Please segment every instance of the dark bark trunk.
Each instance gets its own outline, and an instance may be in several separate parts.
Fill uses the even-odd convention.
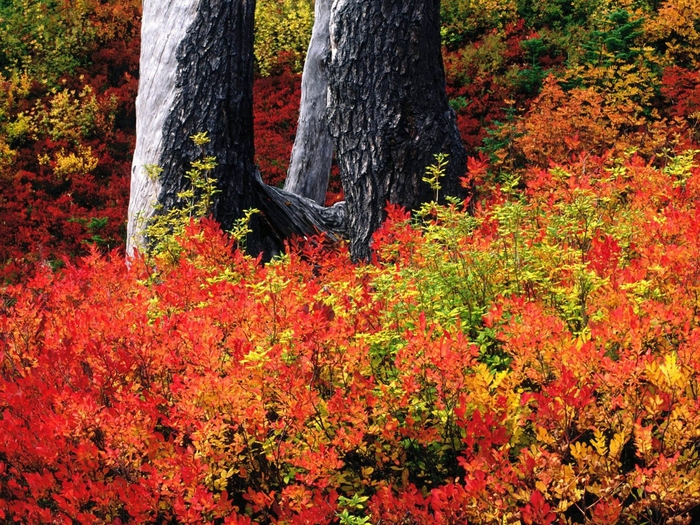
[[[333,142],[329,132],[326,115],[328,83],[327,66],[330,55],[330,42],[329,27],[331,0],[316,0],[314,25],[303,72],[301,89],[302,93],[299,119],[287,177],[284,188],[285,190],[313,200],[320,205],[324,205],[332,162]]]
[[[158,201],[167,208],[177,203],[176,195],[189,184],[183,175],[190,167],[191,162],[202,156],[202,151],[188,138],[198,132],[207,132],[212,140],[205,148],[205,153],[216,157],[218,165],[211,174],[217,179],[220,192],[215,200],[213,212],[224,228],[230,227],[234,219],[240,216],[244,210],[253,206],[254,154],[252,96],[253,70],[253,26],[255,0],[200,0],[196,17],[178,50],[177,95],[164,126],[163,152],[158,163],[163,169]]]
[[[331,15],[331,62],[329,70],[329,121],[331,133],[336,141],[336,152],[346,199],[347,228],[352,255],[360,260],[369,257],[371,236],[382,222],[387,201],[413,209],[433,197],[433,190],[422,180],[427,166],[434,163],[434,154],[442,152],[450,155],[446,176],[442,182],[442,195],[465,196],[459,181],[465,170],[466,154],[457,129],[455,115],[447,100],[440,42],[439,0],[335,0]]]
[[[252,84],[253,86],[253,36],[255,0],[200,0],[196,17],[178,50],[177,96],[164,127],[164,148],[158,164],[163,168],[158,202],[166,208],[178,205],[177,194],[185,188],[188,182],[183,176],[193,160],[201,157],[202,152],[188,137],[203,131],[207,131],[212,141],[205,147],[205,153],[216,157],[217,165],[211,175],[217,179],[220,192],[215,197],[211,213],[224,229],[230,229],[246,210],[258,206],[258,186],[255,181]],[[253,253],[280,250],[279,239],[270,239],[259,218],[254,218],[253,232],[248,241],[248,247]]]

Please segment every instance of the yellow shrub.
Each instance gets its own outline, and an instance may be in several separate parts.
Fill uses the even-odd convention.
[[[65,179],[75,174],[84,173],[89,173],[97,167],[98,163],[98,159],[93,155],[91,147],[85,147],[79,146],[77,153],[71,153],[67,154],[63,151],[56,154],[55,163],[53,170],[57,178]]]
[[[460,44],[493,29],[502,29],[510,22],[516,21],[518,17],[516,0],[446,0],[441,3],[441,19],[442,23],[441,32],[443,43],[449,46],[455,46]]]
[[[41,135],[48,135],[53,140],[65,139],[77,144],[85,137],[95,130],[99,118],[100,109],[94,93],[90,86],[85,86],[78,94],[73,90],[56,91],[49,101],[48,106],[40,103],[36,109],[34,119],[34,132]]]
[[[255,58],[261,75],[267,76],[277,62],[279,54],[283,52],[289,53],[293,61],[293,65],[296,70],[301,70],[308,46],[313,25],[314,15],[314,5],[313,0],[260,0],[257,5],[255,17],[255,43],[254,48]]]
[[[694,67],[700,67],[700,0],[667,0],[661,7],[657,16],[646,23],[645,29],[652,39],[665,44],[667,57],[677,63]]]
[[[570,67],[563,76],[564,80],[573,84],[580,83],[583,88],[590,88],[599,93],[604,97],[606,107],[613,111],[621,110],[625,114],[624,121],[618,123],[633,126],[642,124],[645,116],[657,117],[656,112],[653,108],[652,102],[660,83],[659,75],[653,70],[661,67],[649,48],[641,48],[642,55],[632,63],[627,63],[621,60],[616,60],[609,54],[609,64],[601,65],[588,63],[583,65]]]
[[[15,74],[6,79],[0,74],[0,168],[5,168],[12,165],[16,156],[16,152],[13,148],[28,132],[32,120],[21,112],[13,117],[17,110],[17,102],[28,97],[31,81],[27,74]]]
[[[93,0],[74,0],[70,2],[58,2],[51,0],[16,0],[9,2],[0,2],[0,66],[6,71],[16,72],[25,71],[40,82],[55,85],[59,77],[86,63],[89,51],[94,44],[96,35],[95,26],[90,23],[89,16],[93,9]]]
[[[20,112],[15,119],[6,123],[3,131],[8,141],[15,144],[27,136],[31,129],[31,117]]]
[[[16,152],[10,148],[1,135],[0,137],[0,168],[3,168],[9,166],[13,163]]]

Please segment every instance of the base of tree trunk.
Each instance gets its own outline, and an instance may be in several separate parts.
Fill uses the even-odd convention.
[[[347,205],[347,226],[352,256],[357,259],[369,258],[371,237],[383,220],[387,201],[413,210],[434,197],[434,191],[423,179],[427,167],[435,162],[434,154],[448,153],[449,162],[442,184],[443,194],[464,197],[467,192],[459,185],[466,168],[466,153],[457,128],[455,115],[448,103],[441,52],[439,13],[439,0],[339,0],[333,4],[331,15],[331,64],[329,70],[329,120],[331,133],[336,140],[336,151]]]
[[[346,237],[345,201],[339,202],[330,207],[322,207],[312,200],[265,184],[257,173],[257,179],[260,195],[260,210],[269,223],[272,230],[282,239],[288,239],[295,236],[306,237],[325,233],[331,241],[339,241]]]

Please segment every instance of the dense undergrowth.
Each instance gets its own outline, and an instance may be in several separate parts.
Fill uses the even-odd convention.
[[[95,253],[55,273],[48,269],[2,292],[1,351],[0,515],[9,521],[42,522],[307,523],[688,523],[698,519],[700,414],[698,409],[700,253],[700,172],[687,157],[675,157],[661,170],[633,155],[624,158],[590,157],[548,170],[530,170],[526,182],[489,187],[471,216],[457,206],[426,205],[414,220],[397,208],[376,237],[373,263],[354,266],[343,246],[328,247],[321,239],[290,248],[289,253],[265,267],[240,253],[212,222],[193,223],[179,240],[179,256],[135,261],[129,270],[119,254],[107,258]]]
[[[374,258],[366,264],[352,264],[345,247],[319,238],[290,246],[287,254],[264,266],[239,251],[245,227],[232,238],[207,219],[194,221],[162,251],[126,266],[122,250],[137,77],[138,4],[130,2],[27,0],[0,4],[0,189],[0,257],[5,284],[0,290],[0,523],[264,523],[419,524],[498,523],[685,524],[700,522],[700,178],[697,126],[700,115],[700,4],[695,0],[657,2],[444,0],[443,33],[448,89],[469,154],[467,183],[478,189],[468,204],[426,205],[412,215],[393,207],[374,241]],[[258,39],[257,159],[269,183],[282,183],[298,112],[300,61],[311,4],[300,0],[262,1],[258,24],[276,47],[271,52]],[[295,34],[284,34],[284,17],[292,18]]]

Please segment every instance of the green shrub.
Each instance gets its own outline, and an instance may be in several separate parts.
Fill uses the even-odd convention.
[[[90,24],[88,17],[91,11],[90,0],[76,0],[69,4],[55,0],[15,0],[0,2],[0,71],[7,73],[21,71],[27,72],[33,77],[45,82],[54,83],[61,75],[72,72],[84,63],[87,51],[97,39],[97,31],[94,25]]]

